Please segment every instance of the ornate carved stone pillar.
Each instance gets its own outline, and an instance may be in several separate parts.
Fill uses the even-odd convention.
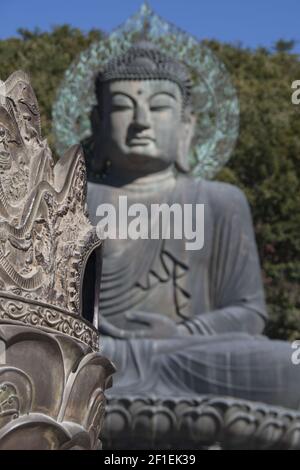
[[[102,423],[105,402],[104,391],[109,386],[114,369],[111,363],[98,352],[97,318],[93,313],[99,309],[94,303],[98,297],[93,284],[85,284],[85,271],[96,278],[100,275],[95,258],[101,256],[101,243],[88,219],[85,208],[86,182],[84,158],[80,146],[74,146],[55,164],[46,140],[42,140],[38,104],[28,78],[23,72],[14,72],[5,83],[0,82],[0,449],[97,449],[100,445],[98,438]]]

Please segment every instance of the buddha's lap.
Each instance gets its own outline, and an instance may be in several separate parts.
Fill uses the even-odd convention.
[[[114,361],[118,370],[114,386],[109,394],[114,396],[123,393],[147,393],[163,396],[173,394],[207,394],[226,395],[294,408],[298,408],[300,401],[300,366],[292,364],[292,356],[293,350],[290,344],[282,341],[270,340],[262,336],[255,337],[242,333],[216,335],[209,337],[182,337],[164,340],[115,340],[109,337],[103,340],[103,353]]]

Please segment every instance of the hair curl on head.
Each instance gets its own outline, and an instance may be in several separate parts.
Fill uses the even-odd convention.
[[[149,42],[143,41],[137,43],[133,46],[125,53],[109,61],[99,73],[96,78],[95,86],[98,103],[102,103],[102,87],[104,83],[117,80],[169,80],[176,83],[179,87],[181,91],[183,99],[183,108],[191,104],[191,99],[192,81],[190,73],[186,65],[163,53],[155,46]]]

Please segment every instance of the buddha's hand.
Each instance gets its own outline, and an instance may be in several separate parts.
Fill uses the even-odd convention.
[[[126,318],[129,322],[142,325],[140,329],[121,329],[110,323],[104,318],[101,319],[99,330],[102,334],[120,339],[139,339],[148,338],[161,339],[181,336],[187,334],[182,332],[181,325],[178,325],[172,320],[166,316],[160,314],[135,311],[131,311],[124,314]]]
[[[146,328],[139,330],[133,332],[137,334],[136,338],[169,338],[177,336],[180,334],[176,323],[168,317],[160,314],[137,311],[130,311],[125,314],[127,320],[131,322],[138,323],[145,326]]]

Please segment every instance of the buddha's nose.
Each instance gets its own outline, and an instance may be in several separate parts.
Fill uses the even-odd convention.
[[[142,129],[146,129],[150,127],[151,126],[149,113],[146,108],[145,106],[137,106],[135,110],[134,117],[134,121],[133,123],[135,127],[142,130]]]

